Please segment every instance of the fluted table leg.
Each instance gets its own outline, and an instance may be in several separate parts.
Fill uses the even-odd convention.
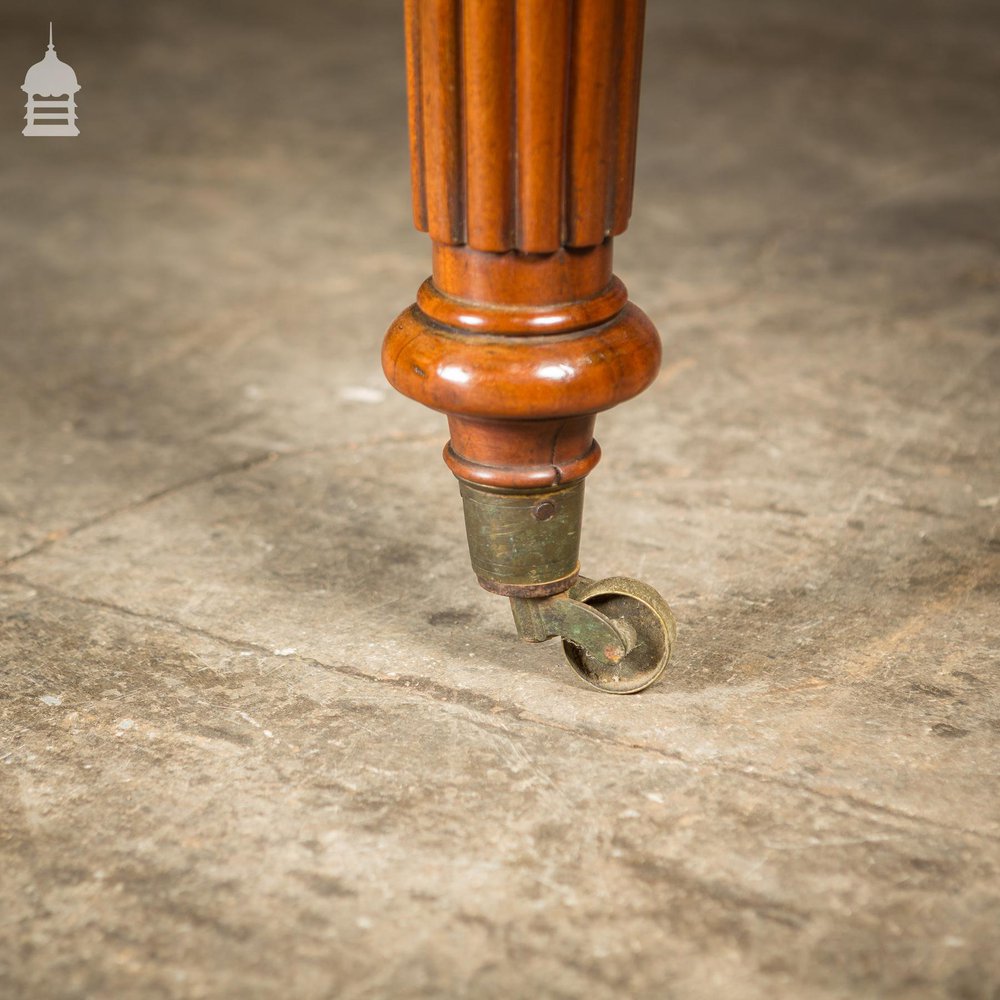
[[[385,375],[400,392],[447,415],[451,436],[443,456],[460,483],[473,568],[483,588],[510,598],[519,635],[532,642],[561,635],[569,663],[594,686],[621,693],[642,689],[659,676],[669,657],[675,629],[669,609],[652,588],[620,577],[598,583],[580,578],[578,560],[585,477],[601,457],[594,433],[595,415],[643,391],[659,371],[660,345],[656,330],[612,272],[612,239],[626,229],[631,210],[644,0],[406,0],[406,22],[410,144],[415,225],[433,240],[433,273],[386,335],[382,353]]]

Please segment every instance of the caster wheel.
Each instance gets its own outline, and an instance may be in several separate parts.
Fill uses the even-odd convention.
[[[676,623],[670,608],[660,594],[647,584],[624,577],[614,577],[599,581],[588,581],[573,588],[570,595],[575,600],[586,604],[608,617],[626,641],[627,654],[616,664],[609,664],[607,660],[593,656],[583,647],[564,639],[563,648],[567,660],[580,677],[593,687],[609,693],[628,694],[640,691],[652,684],[663,672],[669,659],[676,634]]]

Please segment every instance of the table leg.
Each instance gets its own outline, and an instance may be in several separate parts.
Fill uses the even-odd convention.
[[[660,364],[660,344],[656,330],[612,272],[612,240],[626,228],[631,211],[644,7],[643,0],[407,0],[405,8],[411,160],[415,225],[433,240],[433,273],[385,336],[382,367],[398,391],[447,415],[451,435],[443,458],[459,480],[473,568],[484,589],[510,598],[519,635],[532,642],[561,635],[569,663],[591,684],[614,693],[638,691],[661,675],[676,635],[673,617],[661,597],[646,585],[620,577],[595,583],[579,576],[578,559],[585,477],[601,457],[593,435],[596,414],[636,395],[652,383]]]

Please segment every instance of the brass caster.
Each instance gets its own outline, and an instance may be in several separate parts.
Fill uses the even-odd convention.
[[[568,592],[545,598],[511,598],[511,605],[519,635],[528,641],[538,642],[561,636],[565,657],[578,675],[591,686],[609,693],[628,694],[640,691],[652,684],[665,671],[676,635],[676,621],[665,600],[649,585],[624,577],[614,577],[595,582],[581,577]]]

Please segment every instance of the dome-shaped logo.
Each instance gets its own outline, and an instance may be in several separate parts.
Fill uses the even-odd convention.
[[[26,126],[22,133],[27,136],[78,136],[75,95],[81,88],[73,68],[58,58],[52,41],[52,25],[50,21],[48,49],[43,59],[29,68],[21,89],[28,95],[26,107]]]

